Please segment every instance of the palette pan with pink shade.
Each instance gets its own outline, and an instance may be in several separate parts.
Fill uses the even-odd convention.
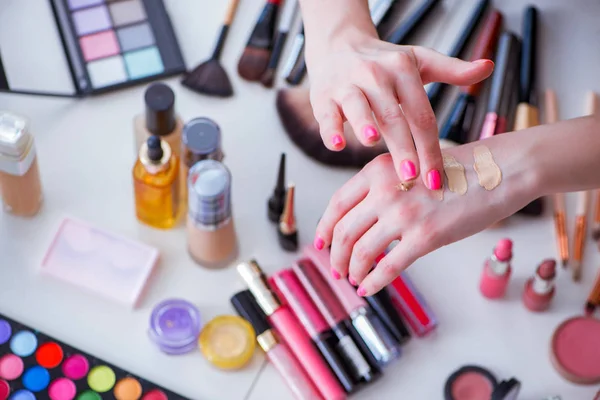
[[[444,389],[444,400],[517,400],[521,387],[521,383],[514,378],[504,381],[498,382],[496,378],[491,372],[484,368],[477,366],[472,365],[462,367],[453,373],[447,380]]]

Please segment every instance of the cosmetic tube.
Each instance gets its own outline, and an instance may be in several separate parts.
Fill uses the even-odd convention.
[[[330,328],[322,315],[302,285],[295,273],[290,269],[283,269],[269,279],[269,283],[271,287],[279,296],[292,310],[297,318],[313,341],[323,357],[327,362],[346,392],[351,393],[357,389],[357,383],[346,369],[345,363],[341,356],[337,353],[336,349],[339,344],[337,337]]]
[[[387,288],[394,305],[417,336],[422,337],[426,335],[435,329],[437,325],[437,319],[421,294],[419,293],[406,273],[402,272]]]
[[[365,298],[366,301],[371,307],[387,329],[389,330],[395,339],[401,344],[405,343],[412,337],[398,310],[395,308],[390,295],[388,291],[384,290],[380,290],[380,291],[371,296]]]
[[[293,264],[293,270],[317,307],[339,340],[338,351],[346,363],[353,377],[357,382],[368,383],[372,382],[381,376],[381,370],[375,358],[353,326],[341,303],[322,276],[313,262],[309,258],[299,260]]]
[[[363,298],[357,295],[355,290],[347,280],[337,280],[332,277],[330,273],[331,268],[330,263],[329,252],[325,250],[318,251],[311,246],[307,246],[304,250],[304,256],[310,258],[317,267],[319,271],[343,305],[346,311],[350,316],[354,327],[380,365],[385,365],[398,358],[401,354],[399,345],[411,337],[409,332],[404,328],[407,336],[400,339],[396,338],[391,331],[387,329],[383,320],[379,317],[377,312],[372,309]]]
[[[241,263],[237,266],[237,271],[244,281],[260,307],[267,316],[268,320],[289,346],[292,352],[319,390],[325,400],[341,400],[347,398],[346,393],[316,349],[310,338],[298,323],[291,310],[287,307],[282,305],[275,293],[269,288],[265,274],[255,260]]]
[[[256,335],[256,340],[265,353],[267,357],[283,379],[296,400],[320,400],[322,398],[318,391],[298,361],[292,354],[286,344],[280,342],[276,334],[270,325],[265,314],[259,306],[249,290],[245,290],[234,295],[231,299],[231,303],[241,317],[247,320],[254,328]]]

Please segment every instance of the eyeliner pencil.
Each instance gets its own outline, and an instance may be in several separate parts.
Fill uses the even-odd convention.
[[[568,236],[566,226],[566,218],[565,195],[562,193],[558,193],[554,195],[554,215],[555,231],[558,251],[563,267],[566,267],[569,259],[569,251]],[[552,124],[558,122],[558,107],[556,93],[551,90],[547,90],[545,94],[545,124]]]

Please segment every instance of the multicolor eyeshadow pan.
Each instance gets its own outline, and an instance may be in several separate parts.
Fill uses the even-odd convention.
[[[61,342],[0,314],[0,400],[100,400],[105,399],[128,400],[188,400],[183,397],[104,361]],[[85,0],[79,0],[77,4],[83,4]]]
[[[181,73],[187,70],[168,14],[162,0],[50,0],[63,42],[77,96],[99,93]]]

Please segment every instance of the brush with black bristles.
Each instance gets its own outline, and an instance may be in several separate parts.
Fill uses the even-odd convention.
[[[280,19],[277,33],[274,42],[273,48],[267,69],[263,74],[261,78],[261,83],[266,87],[271,88],[274,83],[277,68],[287,40],[289,33],[291,27],[298,10],[298,4],[297,0],[286,0],[282,12]]]
[[[280,0],[267,0],[252,32],[242,55],[238,63],[238,73],[244,79],[250,81],[259,81],[266,70],[268,66],[272,50],[277,16],[280,3]]]
[[[233,95],[233,89],[227,73],[220,62],[220,56],[224,46],[229,30],[230,26],[233,20],[240,0],[231,0],[212,55],[208,60],[199,65],[193,70],[185,75],[182,81],[182,85],[198,93],[218,97],[229,97]]]

